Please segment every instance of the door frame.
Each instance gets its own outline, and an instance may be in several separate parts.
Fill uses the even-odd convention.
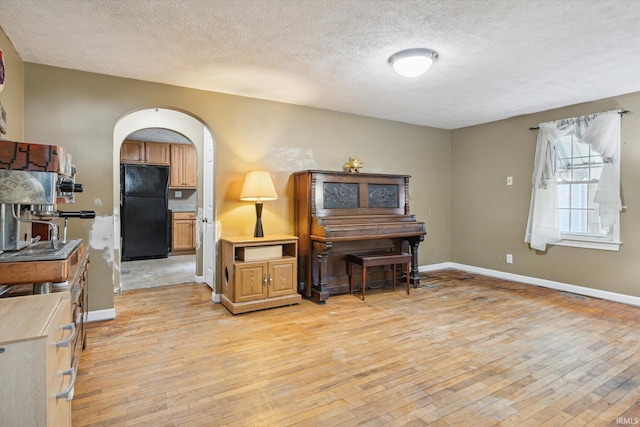
[[[213,170],[213,157],[215,150],[215,139],[210,129],[202,120],[185,112],[163,108],[150,108],[132,112],[121,117],[114,127],[113,152],[113,175],[114,179],[113,190],[113,234],[114,238],[113,253],[113,274],[114,292],[118,293],[122,291],[120,276],[121,259],[120,208],[120,181],[119,162],[121,145],[128,135],[138,130],[149,128],[164,128],[181,134],[191,141],[195,147],[198,161],[197,202],[198,215],[197,228],[196,269],[194,280],[199,283],[206,282],[212,289],[212,300],[216,301],[215,284],[215,275],[216,243],[214,239],[199,237],[204,236],[203,224],[208,224],[211,228],[206,235],[215,237],[216,218],[207,216],[208,211],[213,217],[215,213],[215,174]],[[207,193],[208,209],[204,208],[204,197]]]

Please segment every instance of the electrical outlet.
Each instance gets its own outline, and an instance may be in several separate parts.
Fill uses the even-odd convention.
[[[175,191],[174,195],[176,199],[177,198],[181,198],[182,196],[182,192],[180,191]]]
[[[513,178],[512,176],[508,176],[507,179],[507,185],[509,186],[513,185]]]
[[[506,254],[506,262],[509,264],[513,264],[513,258],[512,254]]]

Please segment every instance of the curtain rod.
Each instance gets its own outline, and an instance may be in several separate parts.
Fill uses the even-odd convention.
[[[628,110],[623,110],[617,113],[621,115],[621,116],[625,114],[630,113],[630,111]],[[535,126],[537,127],[530,127],[529,130],[538,130],[539,128],[539,126]]]

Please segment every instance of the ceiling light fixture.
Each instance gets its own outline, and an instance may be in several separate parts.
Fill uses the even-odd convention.
[[[438,53],[434,50],[423,48],[414,48],[398,52],[389,57],[388,61],[395,71],[401,75],[407,77],[416,77],[426,72],[438,57]]]

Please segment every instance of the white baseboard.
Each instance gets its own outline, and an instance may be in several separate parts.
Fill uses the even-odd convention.
[[[195,278],[195,282],[198,283],[202,283],[206,282],[204,280],[204,276],[200,276],[196,275]]]
[[[111,309],[97,310],[91,311],[87,313],[87,322],[94,322],[115,319],[116,315],[115,307]]]
[[[419,271],[422,272],[427,272],[441,270],[446,269],[450,269],[454,268],[453,263],[449,262],[444,262],[444,263],[425,265],[427,266],[419,266]]]
[[[637,306],[640,306],[640,297],[633,296],[590,288],[559,282],[527,276],[467,265],[449,262],[435,264],[418,267],[420,272],[426,272],[447,269],[455,269],[472,273],[528,284],[581,295]]]
[[[212,302],[216,303],[220,303],[220,301],[221,295],[214,292],[212,292],[212,299],[211,297]]]

